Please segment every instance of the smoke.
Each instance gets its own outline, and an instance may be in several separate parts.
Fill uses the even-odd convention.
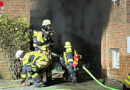
[[[31,22],[38,22],[36,23],[32,23],[35,27],[39,27],[41,26],[42,20],[48,18],[52,20],[52,25],[56,34],[55,37],[56,44],[55,47],[55,51],[60,52],[63,50],[64,43],[65,41],[69,41],[71,42],[73,47],[78,51],[83,54],[85,63],[90,63],[90,68],[92,68],[97,77],[100,77],[101,71],[101,42],[102,34],[104,29],[107,25],[108,23],[111,6],[111,0],[38,0],[38,6],[37,10],[33,11],[32,10],[31,17],[32,15]],[[33,13],[37,13],[37,15],[36,15]]]

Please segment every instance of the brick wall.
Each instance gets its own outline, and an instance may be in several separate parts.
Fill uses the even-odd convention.
[[[30,0],[0,0],[4,2],[5,10],[5,12],[9,15],[7,16],[14,17],[23,17],[27,19],[29,22],[30,20]]]
[[[127,14],[128,10],[129,12],[130,10],[128,6],[130,2],[130,0],[120,0],[119,5],[114,5],[112,6],[110,20],[107,28],[104,32],[104,34],[102,40],[102,65],[103,71],[107,71],[106,72],[105,74],[110,78],[116,79],[122,81],[127,77],[128,73],[130,73],[130,65],[129,54],[127,52],[127,36],[130,36],[130,25],[128,21],[129,20],[128,17],[129,19],[129,14]],[[112,67],[112,60],[111,49],[114,48],[119,48],[120,58],[120,64],[119,69],[116,69]]]
[[[8,61],[8,57],[7,56],[2,50],[1,48],[0,50],[0,79],[4,78],[5,79],[11,79],[11,73],[9,69]]]
[[[130,23],[130,0],[127,0],[126,8],[127,14],[126,12],[127,19],[126,17],[127,23]]]
[[[1,1],[3,1],[5,9],[6,10],[2,11],[0,9],[0,13],[8,13],[6,14],[10,17],[22,17],[26,18],[30,23],[30,0],[0,0]],[[11,73],[9,69],[9,65],[7,55],[3,52],[2,51],[0,48],[0,80],[2,78],[7,79],[11,79]]]
[[[127,19],[126,17],[127,23],[126,24],[127,36],[130,36],[130,0],[127,0],[126,13],[126,15]],[[127,52],[126,61],[126,67],[127,65],[126,69],[127,67],[127,72],[129,72],[130,74],[130,53],[128,54]]]
[[[130,71],[130,54],[128,54],[126,48],[127,50],[126,37],[129,36],[130,36],[130,0],[120,0],[120,2],[119,6],[117,5],[113,5],[112,7],[110,19],[108,26],[104,32],[102,40],[102,63],[103,73],[107,75],[108,77],[116,79],[123,81],[127,76],[127,75]],[[23,17],[27,18],[28,21],[30,21],[30,0],[0,0],[4,2],[5,9],[4,13],[5,12],[11,17]],[[7,55],[0,50],[0,78],[7,78],[5,79],[11,78],[8,66],[8,60]],[[120,54],[120,68],[118,69],[113,69],[112,66],[112,59],[110,53],[110,49],[112,48],[119,48]]]

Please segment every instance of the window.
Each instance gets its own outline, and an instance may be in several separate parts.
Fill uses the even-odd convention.
[[[120,4],[120,0],[112,0],[113,5],[115,5],[119,6]]]
[[[127,39],[127,53],[130,53],[130,36],[128,36]]]
[[[112,51],[112,67],[115,68],[119,68],[120,62],[119,58],[120,60],[119,55],[119,48],[113,48]]]
[[[30,1],[31,5],[31,10],[35,10],[37,7],[37,2],[39,1],[35,0],[32,0]]]

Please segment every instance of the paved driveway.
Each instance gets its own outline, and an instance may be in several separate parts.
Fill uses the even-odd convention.
[[[13,88],[1,89],[0,90],[57,90],[55,89],[64,90],[66,89],[71,90],[109,90],[107,89],[106,89],[97,84],[94,80],[90,80],[80,83],[75,84],[67,83],[66,83],[59,79],[55,79],[52,84],[52,85],[46,87],[40,88],[34,88],[33,86],[23,87],[17,87]],[[122,90],[122,83],[119,82],[114,80],[108,79],[107,79],[105,83],[105,84],[114,88],[118,88],[118,89]],[[21,80],[10,80],[12,81],[6,80],[0,80],[0,87],[3,86],[4,86],[19,85],[20,81]],[[100,79],[101,83],[103,80],[104,79]]]

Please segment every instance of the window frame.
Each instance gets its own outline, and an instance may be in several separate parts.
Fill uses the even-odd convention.
[[[116,69],[120,68],[120,55],[119,48],[112,48],[112,68],[118,68]]]
[[[127,36],[127,53],[130,54],[130,36]]]

